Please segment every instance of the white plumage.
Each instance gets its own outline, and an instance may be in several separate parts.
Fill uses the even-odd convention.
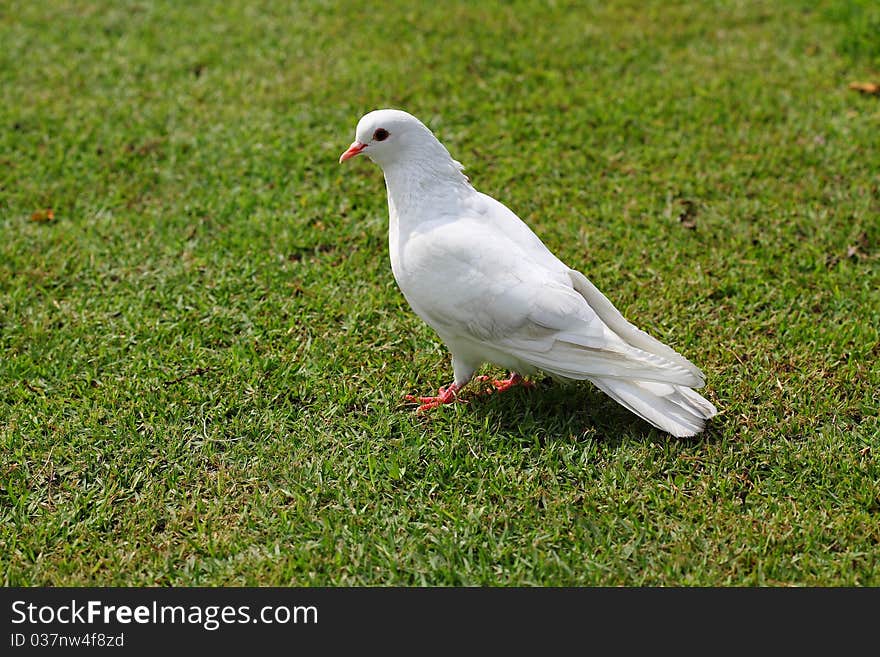
[[[422,122],[404,111],[385,109],[367,113],[358,123],[355,142],[340,158],[340,162],[362,153],[383,168],[388,195],[390,259],[394,277],[413,310],[435,330],[451,351],[455,382],[434,396],[419,398],[423,409],[451,402],[483,363],[493,363],[511,370],[512,378],[495,384],[501,390],[520,381],[520,375],[542,371],[559,380],[588,380],[632,412],[664,431],[679,437],[694,435],[704,429],[705,420],[716,414],[715,406],[692,389],[705,385],[701,371],[677,352],[632,325],[584,275],[561,262],[513,212],[496,200],[475,190],[462,172],[462,167]]]

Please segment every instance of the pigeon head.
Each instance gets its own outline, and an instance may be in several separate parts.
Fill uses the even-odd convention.
[[[340,163],[361,154],[365,155],[384,169],[397,164],[406,165],[425,160],[444,161],[452,160],[449,153],[428,128],[418,119],[405,111],[390,109],[380,109],[368,113],[361,118],[356,129],[356,139],[340,157]]]

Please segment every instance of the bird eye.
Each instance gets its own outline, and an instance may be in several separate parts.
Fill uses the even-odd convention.
[[[388,138],[390,133],[384,128],[380,128],[375,131],[373,135],[373,139],[377,141],[383,141]]]

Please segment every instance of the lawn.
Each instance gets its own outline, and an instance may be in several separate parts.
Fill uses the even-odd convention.
[[[0,7],[0,566],[5,585],[880,585],[880,98],[848,89],[851,82],[880,82],[880,10],[875,2],[786,1],[507,3],[197,2],[11,1]],[[387,249],[387,205],[380,169],[361,159],[337,165],[362,113],[387,106],[409,110],[432,128],[480,189],[506,202],[567,263],[585,273],[634,322],[696,362],[708,376],[704,393],[721,411],[701,437],[679,441],[653,429],[589,385],[566,387],[547,382],[418,415],[402,399],[451,382],[451,361],[442,343],[408,308],[391,275]]]

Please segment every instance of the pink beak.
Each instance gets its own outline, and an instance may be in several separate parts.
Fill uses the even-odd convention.
[[[350,146],[344,153],[340,156],[339,161],[341,163],[349,159],[358,155],[365,149],[367,145],[357,141],[354,141]]]

